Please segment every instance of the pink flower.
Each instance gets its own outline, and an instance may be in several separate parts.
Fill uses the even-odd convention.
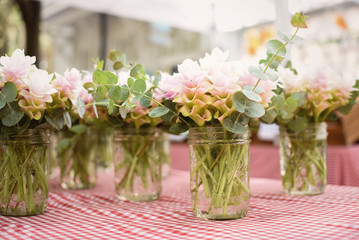
[[[52,83],[54,87],[58,90],[58,95],[63,95],[74,103],[76,103],[75,102],[79,95],[79,93],[82,87],[81,72],[74,68],[73,67],[70,71],[68,70],[65,71],[64,76],[60,75],[61,74],[56,74],[56,77]]]
[[[18,95],[19,99],[19,105],[22,109],[31,119],[35,118],[33,119],[39,120],[42,116],[43,111],[45,110],[47,106],[46,103],[51,103],[53,100],[51,95],[57,92],[57,91],[50,83],[53,77],[53,74],[48,74],[48,72],[44,70],[36,69],[28,74],[28,76],[22,80],[24,81],[25,87],[19,91]]]
[[[171,100],[173,100],[178,94],[178,92],[173,91],[175,90],[178,84],[178,83],[174,76],[170,75],[167,73],[161,72],[161,81],[159,82],[159,86],[160,90],[158,89],[155,90],[156,100],[158,97],[158,100],[164,98]]]
[[[1,74],[3,78],[2,80],[6,82],[6,81],[10,81],[15,82],[20,79],[26,76],[30,70],[35,68],[34,64],[36,60],[36,58],[35,57],[25,56],[24,51],[24,50],[17,49],[12,53],[11,57],[7,56],[7,55],[0,57],[0,63],[2,66],[1,70]]]

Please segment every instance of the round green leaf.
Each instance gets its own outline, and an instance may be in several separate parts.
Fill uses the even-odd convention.
[[[15,100],[17,95],[17,89],[15,84],[11,82],[6,82],[3,87],[2,91],[1,91],[4,96],[6,101],[9,102],[11,102]]]
[[[110,84],[117,84],[118,80],[118,78],[114,73],[107,71],[105,72],[107,76],[107,82]]]
[[[227,117],[223,119],[223,124],[224,128],[230,132],[238,134],[242,134],[247,132],[248,130],[249,129],[245,127],[239,122],[232,121],[229,117]]]
[[[235,108],[238,112],[243,113],[245,110],[245,106],[247,98],[246,97],[242,92],[236,92],[233,97],[233,104]]]
[[[116,61],[113,65],[113,69],[115,70],[119,70],[123,68],[124,66],[124,64],[120,61]]]
[[[262,99],[257,93],[243,89],[242,91],[245,96],[249,99],[256,102],[261,102],[262,100]]]
[[[267,47],[270,52],[274,54],[277,54],[279,56],[284,57],[286,53],[286,49],[284,46],[282,49],[283,43],[278,40],[271,40],[267,43]],[[280,48],[280,52],[279,50]]]
[[[146,107],[150,106],[152,99],[152,94],[153,96],[152,92],[148,91],[144,93],[144,94],[140,99],[140,104],[142,107]]]
[[[9,102],[4,108],[0,110],[1,116],[2,114],[2,118],[1,120],[3,125],[7,127],[11,127],[15,125],[21,120],[24,115],[24,112],[22,111],[17,103],[18,102]]]
[[[171,126],[169,130],[171,133],[178,134],[183,133],[189,130],[189,126],[186,124],[182,122],[178,122],[180,123],[177,123]]]
[[[145,80],[141,79],[137,79],[134,83],[132,88],[135,92],[134,93],[135,95],[140,94],[142,94],[146,89],[146,84]]]
[[[126,85],[122,85],[121,88],[121,90],[119,98],[120,101],[126,101],[128,98],[130,94],[128,87]]]
[[[171,110],[165,107],[159,106],[155,108],[148,114],[148,115],[153,118],[158,117],[160,117],[166,114]]]
[[[122,89],[120,86],[117,85],[112,87],[111,88],[108,93],[109,98],[113,100],[115,102],[120,101],[121,97],[121,93]]]
[[[286,99],[286,103],[284,107],[284,110],[290,113],[294,112],[297,108],[297,103],[296,99],[292,98],[294,97],[289,97]]]
[[[288,127],[291,131],[296,132],[302,131],[307,128],[308,124],[308,119],[304,117],[298,117],[294,119],[288,124]]]
[[[254,91],[256,93],[260,94],[264,92],[264,91],[261,87],[257,85]],[[254,86],[250,85],[247,85],[242,88],[245,89],[249,91],[253,91]]]
[[[249,117],[253,118],[262,117],[265,113],[265,111],[262,105],[256,102],[250,101],[248,101],[246,105],[245,111],[244,113]]]
[[[248,70],[250,74],[260,79],[267,80],[269,80],[269,78],[263,71],[258,68],[254,66],[249,66]]]

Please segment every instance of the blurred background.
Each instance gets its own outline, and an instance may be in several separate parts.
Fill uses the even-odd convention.
[[[0,0],[0,54],[10,53],[17,48],[25,48],[28,54],[37,56],[37,64],[42,68],[52,71],[62,72],[70,67],[87,70],[93,70],[92,58],[104,59],[110,49],[116,49],[126,54],[129,60],[141,63],[150,72],[160,69],[171,72],[176,66],[186,58],[199,58],[216,46],[231,50],[231,59],[248,58],[257,60],[265,56],[264,44],[276,35],[277,29],[288,33],[293,30],[290,26],[290,18],[295,12],[302,11],[309,16],[308,21],[309,29],[299,32],[306,40],[303,44],[292,47],[290,55],[293,61],[308,62],[321,62],[339,71],[355,71],[359,64],[359,1],[341,0],[255,0],[249,1],[227,0],[183,0],[179,1],[155,0],[46,0],[39,1],[24,0]]]
[[[68,68],[73,67],[84,70],[92,71],[94,66],[93,59],[105,59],[110,49],[116,49],[126,54],[128,60],[142,64],[148,73],[152,73],[159,69],[170,73],[186,58],[198,59],[215,47],[230,50],[232,60],[244,59],[256,62],[265,56],[265,45],[268,40],[274,38],[278,30],[288,33],[294,31],[289,22],[293,13],[302,11],[309,16],[307,23],[309,28],[298,33],[307,40],[298,45],[291,46],[288,56],[296,66],[297,62],[303,64],[319,63],[327,65],[338,72],[357,74],[359,67],[359,0],[253,0],[249,1],[229,0],[183,0],[179,1],[157,0],[46,0],[39,1],[27,0],[0,0],[0,55],[9,54],[16,48],[24,48],[27,54],[36,56],[38,66],[51,72],[63,72]],[[355,135],[349,143],[359,140],[359,130],[353,131],[353,126],[347,128],[340,125],[331,135],[337,144],[346,142],[342,134]],[[271,130],[267,129],[261,138],[266,139],[266,133],[272,138]],[[358,118],[356,114],[350,118]]]

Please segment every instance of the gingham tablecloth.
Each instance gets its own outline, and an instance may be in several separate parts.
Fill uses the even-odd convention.
[[[317,196],[295,197],[285,196],[282,190],[280,181],[265,179],[251,179],[251,206],[246,218],[228,221],[207,221],[195,218],[191,210],[189,195],[189,175],[188,171],[173,170],[171,176],[163,181],[163,192],[159,200],[151,202],[126,202],[118,200],[114,195],[113,176],[112,172],[100,174],[98,183],[95,189],[78,191],[66,191],[60,189],[56,180],[51,182],[50,187],[49,205],[45,214],[31,217],[0,217],[0,239],[147,239],[246,239],[359,239],[359,188],[329,185],[324,194]]]
[[[328,184],[355,186],[359,187],[359,145],[349,146],[329,145],[327,148],[327,168],[328,172],[327,177]],[[277,146],[250,144],[250,170],[251,168],[250,176],[256,178],[261,178],[280,179],[279,151]],[[182,143],[172,144],[171,149],[171,153],[173,161],[173,168],[184,170],[189,170],[189,149],[188,144]]]

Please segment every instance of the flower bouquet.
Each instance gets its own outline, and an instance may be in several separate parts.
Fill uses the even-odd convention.
[[[89,105],[94,109],[105,107],[106,117],[100,120],[115,128],[113,139],[114,139],[114,155],[115,183],[116,193],[119,198],[123,200],[146,201],[154,200],[158,198],[161,190],[161,163],[158,149],[159,149],[161,139],[157,127],[162,121],[159,117],[155,118],[148,117],[148,113],[159,104],[157,94],[152,91],[155,87],[159,80],[160,74],[158,74],[156,78],[152,78],[146,75],[141,65],[127,65],[123,55],[116,51],[111,51],[109,59],[114,61],[113,66],[115,70],[123,69],[117,75],[112,72],[103,70],[103,62],[97,63],[97,69],[93,74],[93,82],[83,85],[93,97],[93,101],[89,103],[79,103],[78,110]]]
[[[336,120],[338,115],[348,114],[357,97],[358,84],[353,76],[342,76],[323,66],[315,67],[306,66],[300,69],[286,68],[278,67],[280,81],[283,85],[282,92],[283,99],[274,97],[271,104],[283,107],[282,111],[270,110],[262,119],[276,122],[280,127],[280,156],[282,181],[285,192],[294,195],[311,195],[323,193],[326,185],[327,172],[326,165],[326,142],[327,133],[325,120]]]
[[[291,38],[280,32],[283,42],[276,40],[269,41],[267,45],[268,49],[267,58],[260,61],[260,65],[244,68],[245,62],[231,62],[227,61],[229,53],[216,49],[197,61],[187,59],[177,67],[179,72],[161,79],[157,88],[165,93],[163,102],[148,114],[152,117],[161,117],[172,124],[170,131],[180,133],[189,130],[189,136],[191,167],[191,198],[195,215],[204,219],[232,219],[244,217],[249,209],[249,135],[248,126],[258,118],[263,116],[276,88],[277,72],[270,67],[285,56],[286,50],[285,46],[299,38],[295,35],[300,28],[305,28],[305,16],[297,13],[292,20],[292,25],[297,29]]]
[[[39,69],[34,65],[35,57],[25,56],[23,50],[16,49],[11,56],[4,56],[0,58],[0,90],[0,133],[0,215],[21,216],[35,215],[43,213],[47,205],[48,193],[47,174],[48,168],[49,146],[49,131],[44,128],[46,121],[52,125],[56,125],[60,128],[65,124],[72,125],[68,120],[69,114],[68,110],[69,102],[65,102],[62,106],[56,106],[52,104],[55,100],[57,91],[51,83],[54,75]]]
[[[56,148],[60,167],[60,180],[62,188],[67,189],[87,189],[95,186],[97,178],[97,145],[98,139],[97,132],[93,125],[94,120],[96,116],[103,115],[100,109],[95,113],[92,107],[88,106],[85,116],[79,117],[78,111],[83,111],[83,109],[78,110],[75,106],[76,100],[81,101],[86,104],[92,102],[93,98],[82,85],[85,83],[92,82],[92,77],[88,74],[83,77],[81,73],[77,69],[73,68],[71,70],[67,70],[63,75],[57,74],[54,83],[55,87],[65,90],[60,92],[58,98],[62,100],[68,99],[73,103],[70,114],[73,125],[69,128],[64,128],[60,133],[60,140]]]

